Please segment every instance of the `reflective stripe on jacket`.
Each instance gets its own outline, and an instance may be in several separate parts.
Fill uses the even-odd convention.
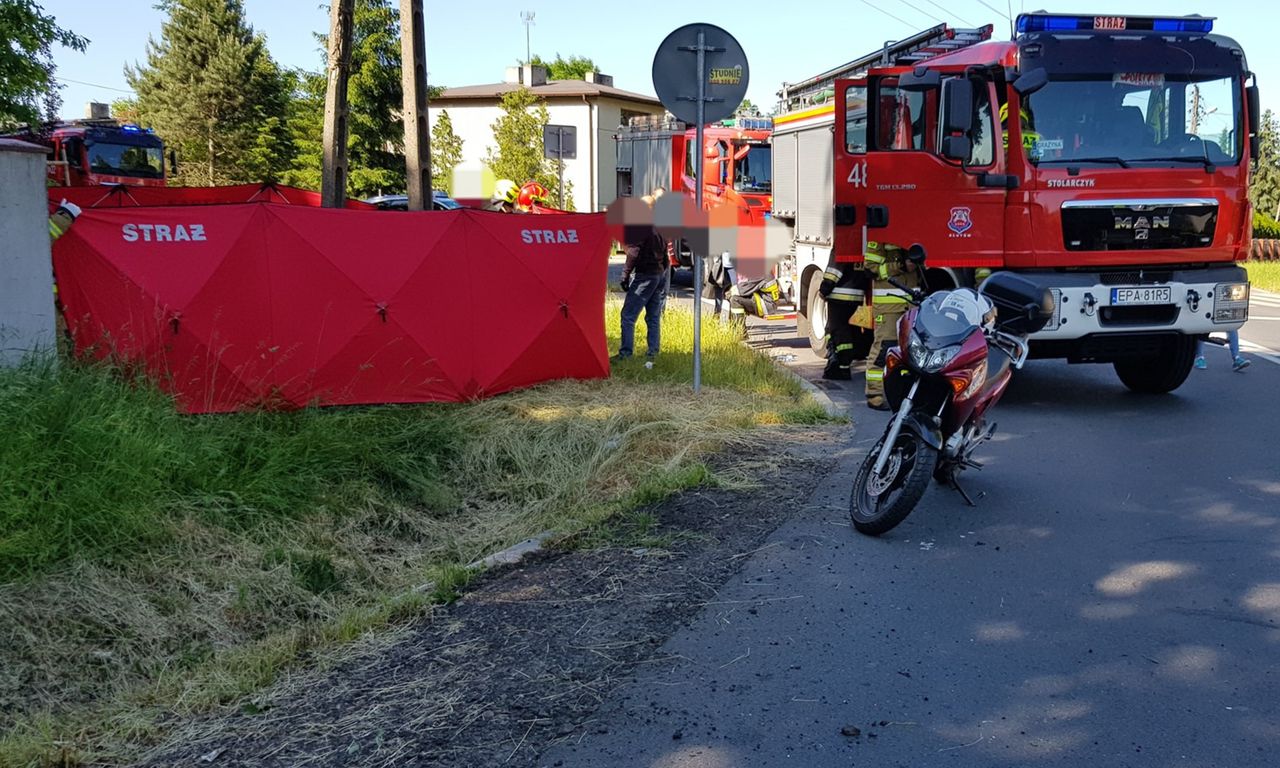
[[[895,288],[889,289],[874,288],[873,291],[873,297],[872,302],[873,306],[898,305],[904,305],[909,303],[907,295]]]

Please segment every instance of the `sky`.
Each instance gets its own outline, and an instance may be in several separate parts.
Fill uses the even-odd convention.
[[[521,13],[534,12],[534,23],[528,29],[532,52],[551,59],[557,54],[587,56],[622,89],[653,95],[651,72],[653,54],[666,34],[685,23],[704,22],[719,25],[736,37],[748,55],[750,73],[747,98],[766,111],[773,109],[781,83],[805,79],[942,21],[961,27],[995,24],[997,38],[1009,39],[1010,21],[1026,4],[1021,0],[847,0],[837,3],[814,0],[792,0],[786,3],[737,0],[732,14],[716,13],[731,4],[660,0],[619,4],[574,0],[493,0],[478,2],[425,0],[429,82],[446,87],[500,82],[506,68],[526,56],[526,30]],[[91,40],[85,53],[56,49],[57,74],[63,85],[63,116],[81,117],[87,101],[110,101],[130,95],[123,73],[124,65],[144,61],[148,37],[158,38],[165,15],[149,0],[42,0],[41,5],[63,26]],[[1280,48],[1259,10],[1259,0],[1167,0],[1157,3],[1146,0],[1060,0],[1049,5],[1052,12],[1155,15],[1196,13],[1217,16],[1214,32],[1235,38],[1242,46],[1260,85],[1263,107],[1280,111]],[[317,0],[244,0],[249,23],[266,37],[271,54],[283,67],[319,70],[320,54],[314,33],[328,29],[327,5]],[[1038,0],[1025,9],[1037,10],[1045,4]]]

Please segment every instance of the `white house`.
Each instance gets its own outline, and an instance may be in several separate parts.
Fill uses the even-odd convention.
[[[433,130],[441,111],[447,111],[455,133],[463,139],[461,163],[457,171],[475,180],[464,189],[455,189],[455,197],[480,197],[479,183],[488,151],[494,145],[492,124],[501,116],[501,96],[517,88],[526,87],[545,102],[551,124],[576,127],[576,159],[565,160],[564,179],[571,183],[576,211],[597,212],[613,201],[617,194],[616,156],[614,134],[629,117],[640,115],[661,115],[665,112],[657,98],[612,87],[612,77],[590,72],[585,80],[547,80],[545,67],[508,67],[505,81],[500,83],[450,88],[431,101],[429,113]]]

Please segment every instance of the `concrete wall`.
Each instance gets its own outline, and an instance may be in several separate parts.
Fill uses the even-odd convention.
[[[572,183],[572,194],[576,210],[584,212],[599,211],[616,197],[616,178],[613,135],[619,123],[623,103],[628,110],[647,111],[646,105],[603,99],[586,102],[579,99],[551,99],[546,103],[550,124],[574,126],[577,130],[577,158],[565,162],[565,180]],[[430,107],[430,122],[433,130],[441,111],[447,111],[456,134],[463,139],[462,160],[457,171],[479,175],[483,173],[485,157],[494,144],[491,126],[503,112],[497,104],[475,100],[434,102]],[[652,107],[654,114],[662,114],[662,107]],[[594,134],[594,154],[591,139]],[[522,179],[512,179],[519,184]]]
[[[0,141],[0,365],[13,366],[33,352],[49,352],[55,349],[56,331],[45,178],[46,158],[42,149],[17,142]]]

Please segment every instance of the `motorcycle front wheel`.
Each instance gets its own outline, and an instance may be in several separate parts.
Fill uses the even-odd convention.
[[[904,429],[897,438],[882,473],[878,476],[874,474],[874,468],[883,444],[883,437],[868,454],[858,472],[850,498],[850,512],[853,526],[862,534],[877,536],[886,533],[901,523],[913,509],[927,489],[938,461],[938,452],[913,432]]]

